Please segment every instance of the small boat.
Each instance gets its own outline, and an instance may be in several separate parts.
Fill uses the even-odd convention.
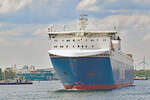
[[[148,80],[150,78],[146,77],[139,77],[137,76],[133,79],[136,80]]]
[[[11,80],[6,80],[0,81],[0,85],[23,85],[28,84],[32,84],[34,83],[26,80],[17,79],[13,79]]]

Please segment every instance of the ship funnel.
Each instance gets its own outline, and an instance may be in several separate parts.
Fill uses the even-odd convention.
[[[80,17],[79,22],[80,20],[80,30],[85,30],[88,24],[87,22],[88,20],[87,16],[89,15],[85,14],[81,14]]]

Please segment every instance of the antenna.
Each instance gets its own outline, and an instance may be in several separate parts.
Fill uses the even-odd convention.
[[[81,14],[80,17],[79,22],[80,20],[80,30],[85,30],[88,24],[87,22],[88,20],[87,16],[89,15],[85,14]]]

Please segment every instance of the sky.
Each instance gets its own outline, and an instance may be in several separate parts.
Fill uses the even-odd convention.
[[[78,30],[78,21],[80,14],[84,13],[88,15],[88,19],[89,19],[87,28],[90,30],[112,30],[115,25],[122,39],[122,49],[124,52],[133,54],[134,58],[134,62],[137,66],[137,68],[142,68],[142,65],[138,65],[143,59],[144,56],[146,56],[146,62],[150,65],[150,5],[150,0],[0,0],[0,66],[5,67],[10,66],[14,64],[19,65],[34,65],[43,67],[47,66],[47,67],[51,66],[50,59],[49,61],[48,51],[50,43],[49,44],[47,29],[50,25],[54,25],[55,30],[60,31],[62,30],[64,25],[66,25],[67,30]],[[147,65],[147,69],[150,69],[150,66]]]

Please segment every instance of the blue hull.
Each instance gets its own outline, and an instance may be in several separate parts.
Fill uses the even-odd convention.
[[[119,69],[120,71],[119,67],[121,66],[118,66],[118,69],[113,69],[110,58],[108,57],[85,57],[71,58],[67,57],[65,58],[51,58],[52,63],[54,67],[54,68],[59,76],[64,85],[68,85],[71,86],[75,85],[90,86],[108,85],[109,86],[113,85],[130,84],[128,83],[132,84],[133,82],[133,70],[131,69],[126,69],[125,74],[125,79],[119,79]],[[117,62],[115,63],[119,63],[121,62]]]

